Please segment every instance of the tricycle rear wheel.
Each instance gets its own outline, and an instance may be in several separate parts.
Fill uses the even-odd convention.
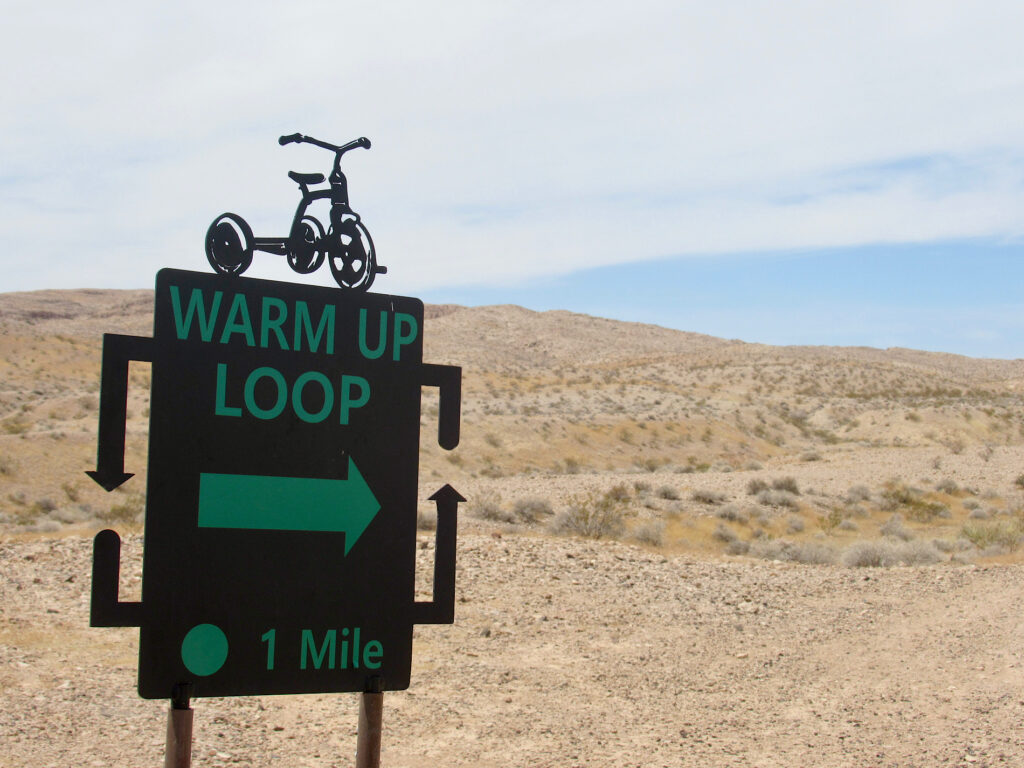
[[[207,231],[205,245],[208,261],[216,272],[230,276],[242,274],[251,264],[253,256],[253,234],[251,228],[243,218],[233,213],[224,213],[211,224]]]

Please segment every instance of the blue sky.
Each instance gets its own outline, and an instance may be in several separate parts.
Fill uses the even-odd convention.
[[[276,136],[297,131],[339,143],[365,134],[374,147],[345,156],[352,198],[390,271],[373,289],[465,304],[516,303],[538,309],[561,308],[762,342],[904,346],[983,356],[1024,357],[1024,267],[1024,58],[1019,54],[1024,5],[1018,2],[700,2],[639,0],[628,5],[606,2],[290,2],[285,13],[279,3],[14,2],[6,8],[0,64],[5,109],[0,112],[0,291],[49,288],[149,286],[160,266],[207,270],[201,244],[208,222],[225,209],[244,215],[258,235],[284,235],[298,196],[286,171],[325,171],[328,158],[314,147],[278,146]],[[331,283],[326,270],[305,279],[288,272],[279,257],[257,253],[252,276]]]

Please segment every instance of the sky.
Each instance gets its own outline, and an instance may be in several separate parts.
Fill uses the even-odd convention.
[[[0,238],[0,291],[93,287],[149,288],[161,266],[208,271],[203,245],[206,228],[224,210],[244,216],[257,236],[285,236],[299,198],[287,171],[328,172],[331,155],[308,145],[279,146],[277,136],[298,132],[338,144],[365,135],[373,146],[344,156],[352,204],[373,236],[379,262],[389,268],[372,289],[441,303],[518,304],[535,309],[565,309],[763,343],[900,346],[987,357],[1024,358],[1024,63],[1020,45],[1024,3],[915,1],[701,2],[638,0],[631,2],[304,2],[8,2],[0,38]],[[291,273],[280,256],[257,252],[247,276],[332,284],[327,266],[309,277]]]

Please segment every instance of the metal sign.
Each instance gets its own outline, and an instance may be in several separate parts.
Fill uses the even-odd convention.
[[[217,696],[405,689],[409,685],[413,624],[452,622],[454,601],[455,516],[461,496],[447,485],[431,497],[439,507],[433,602],[414,601],[421,386],[441,388],[437,442],[451,450],[459,441],[461,368],[423,363],[423,306],[419,299],[167,269],[157,273],[154,337],[104,336],[98,468],[89,474],[109,491],[131,477],[122,466],[128,360],[152,360],[149,462],[141,603],[117,602],[119,538],[108,530],[95,539],[92,621],[93,626],[140,626],[139,694],[147,698],[171,698],[177,685],[191,684],[192,696]]]

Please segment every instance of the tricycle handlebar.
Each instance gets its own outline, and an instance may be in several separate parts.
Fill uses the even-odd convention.
[[[362,148],[369,149],[371,145],[370,140],[365,137],[361,137],[344,145],[338,146],[310,137],[297,133],[279,137],[279,144],[284,145],[291,143],[309,143],[335,152],[339,157],[349,150],[357,148]]]

